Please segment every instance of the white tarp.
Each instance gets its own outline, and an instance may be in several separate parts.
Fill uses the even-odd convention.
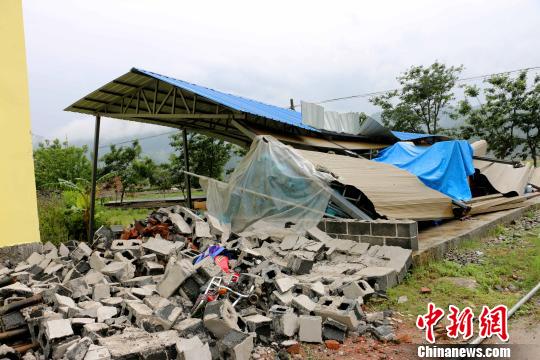
[[[314,166],[300,155],[292,148],[281,143],[270,136],[259,136],[254,139],[249,151],[238,165],[226,184],[215,180],[209,180],[207,187],[207,207],[210,214],[216,217],[224,224],[231,224],[232,231],[239,232],[252,229],[257,226],[271,226],[284,227],[288,223],[294,223],[293,228],[303,231],[317,225],[322,218],[330,198],[331,190],[327,184],[329,175],[317,171]]]

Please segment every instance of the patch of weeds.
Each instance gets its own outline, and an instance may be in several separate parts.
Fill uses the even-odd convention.
[[[488,232],[489,236],[493,237],[497,237],[505,234],[507,230],[505,226],[501,224],[499,224],[496,226]]]
[[[100,211],[100,215],[103,221],[107,225],[114,225],[118,224],[127,227],[135,221],[133,220],[145,219],[149,214],[151,210],[145,209],[114,209],[104,208]]]

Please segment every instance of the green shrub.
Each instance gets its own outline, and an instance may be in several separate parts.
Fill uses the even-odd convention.
[[[45,194],[38,194],[37,201],[38,199],[38,212],[41,241],[44,242],[50,241],[55,245],[68,240],[69,236],[69,231],[66,225],[65,210],[65,203],[62,196],[56,193],[49,193]]]

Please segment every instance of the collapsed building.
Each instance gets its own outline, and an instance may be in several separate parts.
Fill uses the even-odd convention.
[[[48,243],[22,262],[1,268],[0,293],[5,305],[0,311],[1,341],[9,346],[1,350],[7,358],[40,357],[60,359],[249,358],[256,345],[287,349],[301,342],[343,341],[347,335],[369,333],[385,342],[394,339],[389,313],[366,313],[361,304],[372,296],[380,296],[403,279],[411,265],[413,251],[418,250],[418,223],[427,224],[524,206],[540,185],[540,174],[528,164],[488,158],[486,141],[470,144],[438,135],[404,133],[391,131],[370,118],[360,123],[357,115],[328,112],[318,105],[302,103],[302,113],[253,101],[139,69],[134,69],[81,99],[65,110],[96,115],[92,201],[95,201],[95,180],[101,116],[168,126],[210,135],[250,148],[226,183],[189,172],[189,150],[184,140],[188,207],[176,206],[159,209],[127,229],[101,228],[94,235],[92,244],[72,242],[56,247]],[[195,175],[206,189],[207,212],[192,211],[189,181]]]
[[[256,345],[274,347],[277,353],[281,347],[284,352],[300,342],[317,343],[330,340],[342,343],[349,333],[369,333],[383,341],[396,339],[387,313],[365,313],[361,304],[371,296],[377,296],[403,279],[411,263],[411,250],[395,246],[381,246],[330,237],[317,226],[302,231],[259,224],[239,233],[231,232],[209,213],[203,218],[186,207],[176,206],[157,210],[128,229],[102,227],[96,232],[93,244],[72,241],[57,247],[48,242],[24,261],[1,268],[0,295],[5,305],[0,309],[0,340],[4,345],[0,350],[4,357],[29,359],[249,359]]]

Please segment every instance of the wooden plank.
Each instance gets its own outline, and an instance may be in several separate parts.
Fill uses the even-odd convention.
[[[473,215],[485,210],[496,206],[516,203],[523,202],[528,198],[521,196],[515,196],[517,197],[503,198],[495,199],[477,203],[478,204],[473,204],[471,209],[470,214]]]
[[[320,165],[328,169],[338,176],[338,181],[343,184],[353,186],[360,190],[373,204],[377,213],[393,218],[400,219],[425,220],[453,218],[452,202],[449,197],[426,186],[415,175],[392,165],[353,157],[296,149],[300,154],[314,165]]]
[[[492,194],[478,197],[474,198],[468,201],[465,202],[468,204],[472,204],[488,200],[499,198],[503,196],[503,194],[498,193],[496,194]]]
[[[484,210],[480,210],[476,213],[473,215],[476,215],[494,212],[518,208],[522,207],[526,205],[524,201],[520,202],[507,204],[491,207],[489,208]]]

